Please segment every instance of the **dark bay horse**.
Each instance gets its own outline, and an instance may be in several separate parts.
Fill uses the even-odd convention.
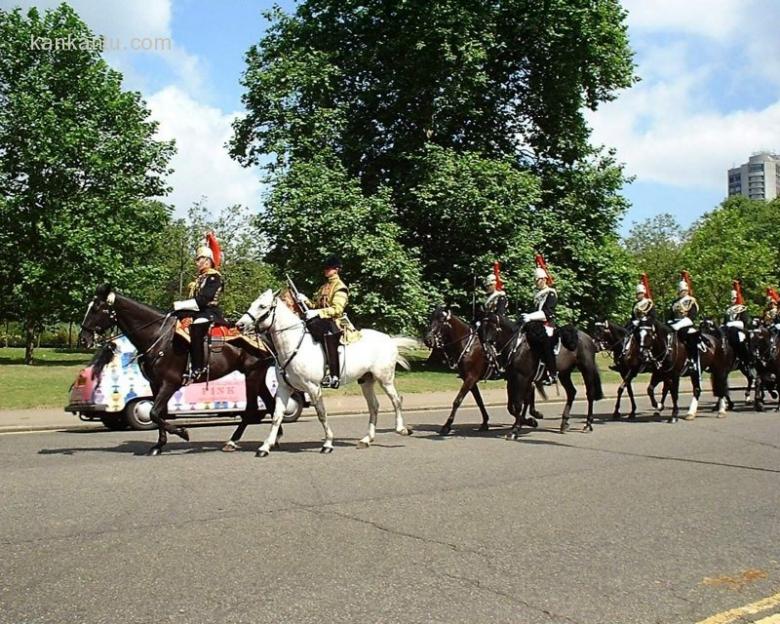
[[[450,415],[440,430],[441,435],[449,434],[457,411],[467,393],[472,394],[482,416],[480,430],[487,431],[489,418],[477,383],[484,377],[488,369],[488,362],[475,330],[465,321],[456,316],[449,310],[439,307],[433,312],[429,328],[423,341],[429,348],[438,349],[444,354],[445,360],[450,369],[456,370],[463,382],[453,402]]]
[[[533,384],[538,381],[540,373],[538,356],[533,352],[527,340],[525,327],[513,325],[509,320],[491,314],[483,322],[481,330],[487,334],[494,332],[498,339],[509,333],[511,337],[507,345],[501,348],[498,355],[505,362],[507,383],[508,410],[516,419],[509,437],[516,440],[524,420],[524,411],[533,397]],[[569,428],[569,419],[571,410],[577,391],[571,379],[572,373],[576,370],[580,372],[586,387],[586,393],[588,404],[586,422],[583,431],[593,431],[593,403],[603,398],[600,376],[595,359],[597,348],[595,343],[589,335],[572,327],[561,328],[561,346],[556,358],[559,379],[566,393],[566,402],[561,419],[560,432],[565,433]]]
[[[97,287],[95,296],[89,305],[82,324],[79,340],[86,348],[92,348],[96,335],[102,335],[115,325],[133,343],[139,354],[139,365],[145,377],[149,380],[154,399],[150,417],[158,426],[158,442],[148,451],[148,455],[159,455],[167,441],[167,433],[172,433],[188,441],[189,435],[184,427],[174,426],[166,421],[168,401],[181,386],[188,359],[188,345],[175,335],[176,317],[113,292],[109,285]],[[259,395],[267,407],[273,405],[274,399],[265,383],[267,370],[274,362],[272,354],[258,349],[242,341],[241,346],[226,342],[209,355],[209,379],[217,379],[237,369],[245,375],[247,407],[241,422],[223,450],[234,450],[247,425],[260,420],[257,399]]]
[[[618,388],[617,397],[613,414],[613,418],[618,420],[621,416],[620,405],[623,392],[627,390],[631,404],[629,419],[636,419],[636,404],[633,393],[632,383],[636,376],[642,373],[651,373],[651,380],[647,390],[653,400],[655,394],[650,392],[650,388],[655,388],[659,382],[664,381],[661,403],[663,404],[669,391],[669,384],[663,377],[659,368],[643,355],[640,345],[639,328],[640,324],[630,329],[607,320],[595,323],[594,339],[599,349],[611,351],[615,367],[621,376],[621,383]]]
[[[751,330],[751,343],[758,374],[756,378],[755,399],[755,406],[757,411],[763,411],[764,392],[768,391],[770,395],[776,398],[780,389],[780,333],[777,329],[759,325]],[[780,411],[780,399],[775,409]]]

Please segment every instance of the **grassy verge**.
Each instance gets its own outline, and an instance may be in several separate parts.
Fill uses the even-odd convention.
[[[36,350],[34,366],[23,366],[24,349],[18,348],[0,348],[0,410],[32,408],[60,408],[67,404],[68,390],[78,372],[91,358],[91,354],[64,350],[43,348]],[[409,372],[399,369],[397,377],[397,385],[400,393],[420,393],[436,391],[449,391],[454,394],[462,383],[454,372],[445,369],[429,368],[426,363],[429,351],[421,349],[407,355],[413,369]],[[603,383],[619,383],[619,375],[607,369],[611,360],[600,356],[596,359],[601,369]],[[338,395],[361,395],[358,384],[352,384],[344,388],[327,393]],[[504,388],[504,381],[489,381],[481,383],[481,389]],[[574,383],[581,386],[581,378],[575,374]],[[640,378],[639,384],[647,383]]]

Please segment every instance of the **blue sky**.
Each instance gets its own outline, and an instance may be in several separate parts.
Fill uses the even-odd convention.
[[[769,0],[624,0],[640,83],[589,115],[594,142],[617,148],[618,157],[637,180],[624,191],[633,206],[624,220],[623,233],[634,223],[662,212],[672,212],[685,227],[724,199],[727,169],[759,150],[780,151],[780,39],[774,31],[780,20],[780,2]],[[126,87],[141,91],[159,125],[162,138],[176,138],[179,151],[172,164],[176,171],[170,180],[174,189],[169,198],[181,215],[193,201],[205,195],[214,210],[235,203],[259,208],[262,194],[258,171],[243,169],[228,157],[223,145],[230,138],[230,123],[242,111],[240,79],[246,50],[260,39],[266,24],[261,13],[271,7],[270,1],[134,0],[124,1],[74,0],[70,2],[94,31],[126,41],[133,37],[171,37],[172,50],[155,52],[109,52],[107,60],[124,73]],[[52,7],[57,0],[0,0],[0,7],[25,6]],[[293,0],[278,2],[285,11],[294,8]]]

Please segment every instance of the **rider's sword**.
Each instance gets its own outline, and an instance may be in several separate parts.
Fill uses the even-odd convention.
[[[287,273],[285,275],[286,280],[290,289],[293,293],[295,297],[295,303],[304,314],[308,311],[308,307],[305,303],[300,300],[300,294],[294,283]]]

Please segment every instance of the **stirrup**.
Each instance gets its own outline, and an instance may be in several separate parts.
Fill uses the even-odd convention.
[[[182,379],[182,385],[187,386],[197,382],[197,380],[205,373],[205,369],[190,369],[184,372]]]

